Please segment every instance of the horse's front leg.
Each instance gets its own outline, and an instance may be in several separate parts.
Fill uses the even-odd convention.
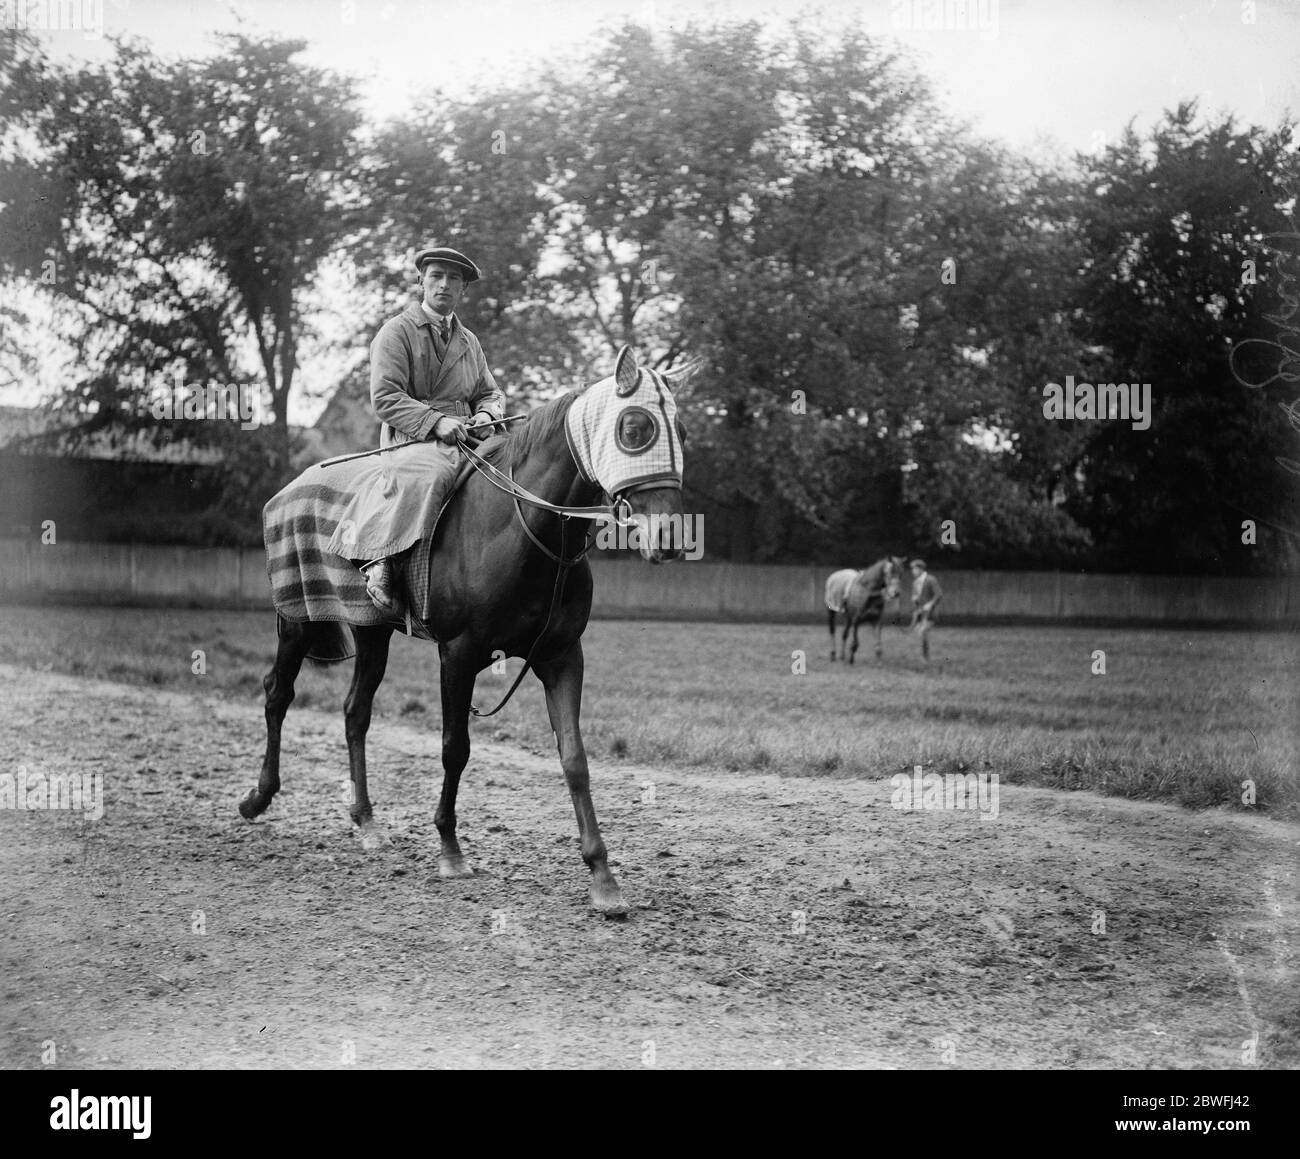
[[[833,663],[837,659],[835,630],[836,626],[836,615],[835,611],[828,609],[828,619],[829,631],[832,645],[831,650],[830,659]]]
[[[855,664],[855,658],[859,645],[859,628],[860,622],[856,617],[852,617],[852,634],[851,645],[849,648],[847,658],[850,665]],[[848,628],[844,634],[848,637]]]
[[[562,766],[577,818],[581,854],[592,875],[590,894],[593,906],[607,917],[620,917],[626,914],[627,908],[620,888],[608,865],[607,853],[591,798],[589,769],[579,725],[584,664],[581,642],[576,642],[570,650],[557,659],[534,665],[545,689],[549,716],[556,735]]]
[[[354,628],[357,651],[352,682],[345,703],[345,733],[349,755],[351,782],[350,818],[358,826],[363,846],[366,850],[374,850],[391,843],[386,833],[374,820],[371,802],[368,793],[365,742],[370,723],[374,696],[385,674],[393,628],[385,627]]]
[[[443,724],[442,758],[444,770],[443,784],[434,820],[441,842],[438,864],[439,876],[447,880],[473,876],[474,870],[460,848],[456,832],[457,821],[456,806],[460,777],[468,761],[470,751],[469,718],[476,673],[475,668],[468,658],[441,644],[441,693]]]
[[[883,643],[884,611],[882,610],[874,625],[875,641],[875,655],[877,659],[881,659],[883,654]]]

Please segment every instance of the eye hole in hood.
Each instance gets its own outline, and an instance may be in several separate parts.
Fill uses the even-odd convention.
[[[618,447],[627,454],[634,455],[641,454],[649,450],[659,439],[659,423],[653,414],[643,407],[637,406],[628,406],[620,414],[616,423],[615,437]]]

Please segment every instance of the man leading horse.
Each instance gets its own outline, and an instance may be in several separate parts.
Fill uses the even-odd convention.
[[[884,606],[886,601],[898,598],[903,561],[900,556],[885,556],[866,569],[846,569],[835,572],[827,579],[824,601],[828,611],[828,624],[832,641],[831,660],[837,660],[836,633],[836,615],[843,613],[844,621],[838,656],[853,665],[858,645],[858,625],[865,620],[874,626],[876,635],[875,652],[877,658],[881,658]]]
[[[913,576],[913,604],[912,629],[920,636],[923,659],[928,662],[930,655],[929,635],[934,623],[934,610],[942,598],[942,589],[935,577],[929,573],[925,561],[919,558],[911,560],[910,568]]]
[[[367,593],[377,608],[397,618],[403,611],[393,559],[414,545],[450,488],[460,462],[458,442],[503,417],[505,397],[495,382],[477,338],[454,314],[467,285],[482,277],[478,266],[461,252],[443,246],[422,249],[414,261],[421,278],[422,299],[385,323],[370,346],[370,392],[373,409],[381,424],[380,448],[399,448],[372,458],[348,508],[343,512],[329,550],[351,560],[365,572]]]

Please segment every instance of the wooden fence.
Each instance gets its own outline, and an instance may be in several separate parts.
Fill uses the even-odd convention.
[[[1300,582],[1295,578],[1238,578],[1020,572],[951,571],[935,567],[945,593],[939,612],[948,621],[1091,621],[1265,625],[1300,624]],[[258,549],[176,547],[76,542],[48,544],[27,540],[0,540],[0,602],[46,602],[234,608],[270,607],[270,595],[263,553]],[[822,592],[829,567],[749,565],[687,561],[655,566],[635,560],[593,558],[596,615],[718,620],[803,621],[823,617]]]

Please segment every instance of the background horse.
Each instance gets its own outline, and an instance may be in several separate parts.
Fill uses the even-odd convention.
[[[902,557],[886,556],[862,571],[847,569],[833,573],[826,583],[826,598],[829,630],[832,642],[831,661],[837,660],[836,639],[836,613],[842,611],[845,617],[838,654],[852,665],[858,646],[858,627],[864,620],[875,627],[875,653],[878,659],[882,654],[882,642],[884,601],[898,599],[903,568]],[[852,634],[851,648],[849,644],[850,630]]]
[[[458,783],[470,753],[469,719],[476,675],[492,663],[494,653],[527,657],[545,689],[547,709],[577,819],[581,855],[591,872],[591,903],[608,917],[626,913],[622,892],[610,870],[589,789],[589,771],[579,725],[584,667],[581,640],[590,612],[593,585],[584,542],[603,489],[613,496],[615,512],[637,524],[640,554],[653,563],[682,556],[681,433],[666,375],[638,367],[629,349],[621,349],[613,376],[542,405],[513,434],[483,444],[482,458],[500,469],[475,471],[449,502],[433,533],[436,549],[429,572],[429,617],[422,625],[438,643],[441,661],[443,785],[434,819],[441,841],[438,865],[441,878],[464,878],[474,873],[456,840]],[[293,622],[280,615],[277,659],[264,681],[267,746],[258,783],[239,806],[248,820],[264,812],[279,789],[280,731],[303,659],[346,659],[348,629],[355,643],[355,670],[343,711],[352,782],[351,816],[367,849],[388,841],[375,822],[367,788],[365,742],[375,693],[384,676],[394,624],[363,626],[322,621]],[[273,511],[293,511],[292,498],[321,488],[311,469],[267,505],[268,556],[278,530]],[[525,510],[509,485],[518,485],[549,504],[586,510],[588,518],[565,516],[533,506]]]

